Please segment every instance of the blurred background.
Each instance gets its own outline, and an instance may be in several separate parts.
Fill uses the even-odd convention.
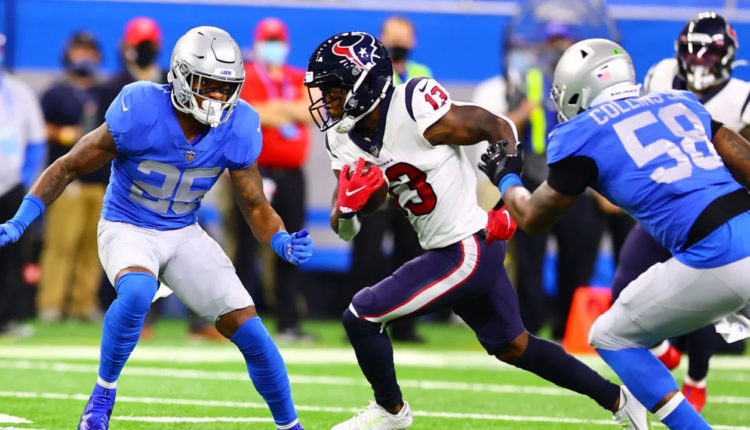
[[[63,103],[53,97],[42,102],[48,146],[71,144],[65,125],[75,125],[79,134],[100,122],[107,103],[125,83],[137,79],[163,81],[172,47],[180,35],[193,26],[212,25],[226,29],[246,52],[248,64],[305,69],[311,51],[328,36],[348,30],[365,31],[384,38],[399,66],[395,72],[403,79],[422,74],[432,76],[446,86],[455,100],[474,101],[496,112],[520,114],[519,125],[527,124],[532,140],[535,133],[543,138],[553,122],[535,130],[535,114],[543,116],[547,95],[544,82],[534,86],[532,69],[547,77],[564,47],[581,38],[606,37],[619,41],[632,55],[639,82],[651,67],[662,59],[674,57],[674,42],[686,22],[700,11],[715,10],[731,22],[739,37],[738,59],[746,58],[745,40],[750,42],[750,0],[673,0],[665,3],[646,0],[539,0],[517,1],[471,0],[92,0],[3,0],[0,4],[0,30],[5,36],[3,67],[27,85],[40,100],[62,80],[72,79],[74,88],[87,88],[99,114],[87,113],[85,100],[77,109],[84,113],[69,121],[53,111]],[[328,225],[331,191],[335,185],[320,132],[300,118],[264,125],[264,136],[278,132],[278,140],[305,138],[295,152],[292,170],[302,170],[301,182],[293,187],[303,195],[285,198],[304,201],[302,218],[315,239],[316,253],[309,263],[281,282],[274,261],[262,248],[243,243],[246,233],[238,229],[230,197],[222,186],[205,199],[200,220],[234,260],[261,311],[271,312],[282,303],[291,303],[290,338],[308,341],[300,327],[299,320],[338,318],[353,294],[367,282],[376,282],[400,264],[401,234],[390,228],[379,234],[377,258],[357,268],[350,245],[338,239]],[[70,291],[43,303],[39,300],[37,286],[59,258],[45,258],[45,218],[23,253],[24,292],[18,302],[22,321],[36,317],[50,322],[73,317],[97,320],[113,295],[97,268],[97,312],[63,305],[78,301]],[[589,247],[593,256],[574,281],[577,285],[610,286],[620,234],[604,226],[593,234]],[[540,305],[555,315],[558,275],[556,271],[559,239],[552,234],[542,240],[543,257],[534,270],[541,279],[545,302]],[[562,338],[567,309],[550,318],[540,318],[532,332],[552,326],[552,337]],[[172,297],[161,304],[161,315],[183,317],[187,312]],[[282,179],[269,173],[266,181],[268,197],[281,199]],[[247,83],[243,98],[261,104],[275,97],[267,87],[261,99]],[[506,263],[518,284],[526,274],[513,263],[513,253]],[[491,208],[495,197],[480,184],[483,205]],[[738,65],[732,76],[750,79],[750,68]],[[70,279],[71,270],[57,268],[54,277]],[[288,292],[278,293],[278,282],[293,283]],[[420,341],[412,328],[403,336],[407,340]],[[395,29],[386,29],[384,23],[395,16]],[[364,269],[374,272],[366,281],[359,276]],[[71,51],[74,47],[93,51],[88,55]],[[278,168],[272,159],[267,166],[269,172]],[[265,74],[257,71],[261,89]],[[284,87],[277,97],[285,100]],[[436,317],[450,321],[450,314]],[[62,215],[62,224],[72,221]],[[195,333],[203,329],[196,322]]]

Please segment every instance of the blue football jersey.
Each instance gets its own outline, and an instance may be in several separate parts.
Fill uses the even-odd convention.
[[[734,180],[710,141],[711,137],[711,117],[692,93],[685,91],[669,91],[599,104],[558,126],[551,132],[547,152],[549,165],[569,157],[582,156],[592,158],[598,169],[598,177],[593,188],[636,218],[653,237],[683,263],[696,268],[716,267],[750,256],[750,213],[744,213],[732,219],[703,239],[686,250],[681,249],[693,224],[701,212],[715,199],[743,187]]]
[[[142,81],[126,85],[106,111],[105,121],[114,140],[119,154],[112,162],[110,180],[103,203],[102,217],[109,221],[130,223],[138,226],[160,230],[176,229],[195,223],[201,199],[217,180],[225,168],[233,170],[248,168],[260,154],[262,143],[259,116],[249,104],[240,100],[227,122],[211,129],[201,138],[189,143],[179,124],[171,100],[168,86]]]

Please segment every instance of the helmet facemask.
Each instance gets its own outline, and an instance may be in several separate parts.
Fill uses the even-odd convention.
[[[170,71],[172,88],[172,98],[175,108],[185,113],[191,114],[199,122],[215,127],[227,121],[238,101],[241,88],[245,78],[231,78],[217,79],[216,75],[203,74],[191,69],[189,65],[183,62],[175,67]],[[226,101],[215,100],[204,95],[212,91],[224,93],[227,97]],[[224,83],[230,84],[228,86],[220,85]]]
[[[684,78],[692,90],[702,91],[720,84],[728,79],[731,73],[736,50],[734,46],[726,44],[723,40],[711,41],[707,43],[684,40],[682,36],[677,44],[678,58],[680,69],[684,71]],[[700,35],[692,34],[693,38]]]

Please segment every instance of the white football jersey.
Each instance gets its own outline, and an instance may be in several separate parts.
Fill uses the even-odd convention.
[[[731,77],[716,93],[707,97],[699,97],[700,101],[715,120],[720,122],[733,131],[738,132],[750,124],[750,83]],[[647,92],[662,91],[674,89],[687,89],[685,82],[677,77],[678,71],[677,59],[669,58],[659,62],[650,69],[644,82],[644,87]]]
[[[470,161],[460,145],[432,145],[423,136],[424,131],[448,112],[453,103],[446,89],[433,79],[425,78],[415,78],[393,88],[381,102],[381,115],[377,135],[371,139],[366,139],[353,131],[345,135],[329,129],[326,136],[326,144],[333,170],[341,170],[347,163],[352,171],[360,157],[380,167],[389,180],[389,190],[399,207],[403,209],[417,234],[423,249],[436,249],[458,242],[483,229],[487,222],[487,213],[478,206],[476,196],[476,177]]]

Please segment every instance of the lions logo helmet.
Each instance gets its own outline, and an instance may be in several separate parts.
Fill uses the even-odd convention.
[[[393,72],[392,64],[387,50],[383,44],[370,34],[362,32],[348,32],[332,36],[316,48],[309,61],[304,83],[308,88],[311,102],[310,111],[313,118],[320,129],[324,131],[336,125],[336,132],[345,133],[352,129],[355,123],[373,110],[384,97],[392,86]],[[326,109],[330,102],[326,102],[325,96],[321,95],[315,100],[312,88],[316,88],[325,93],[325,89],[338,88],[345,92],[343,100],[343,118],[333,118],[329,116]]]

